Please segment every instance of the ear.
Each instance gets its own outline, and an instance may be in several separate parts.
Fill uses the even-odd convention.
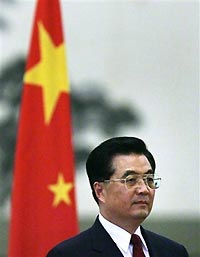
[[[93,185],[93,188],[95,192],[96,196],[100,202],[105,202],[105,196],[104,198],[105,194],[105,189],[103,183],[99,182],[95,182]]]

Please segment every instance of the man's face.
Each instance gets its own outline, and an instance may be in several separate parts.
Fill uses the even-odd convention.
[[[152,208],[154,198],[155,190],[148,187],[141,178],[135,185],[128,189],[125,184],[120,182],[121,181],[116,182],[104,183],[101,197],[102,203],[100,206],[100,210],[105,218],[118,225],[122,224],[127,223],[127,227],[130,222],[137,224],[140,224],[149,214]],[[110,179],[124,178],[129,174],[144,174],[153,173],[151,166],[147,158],[143,155],[133,154],[128,155],[119,155],[113,158],[112,167],[115,171]]]

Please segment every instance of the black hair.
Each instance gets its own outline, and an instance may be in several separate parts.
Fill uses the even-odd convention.
[[[156,164],[153,156],[148,150],[144,141],[138,138],[134,137],[115,137],[107,140],[102,143],[95,148],[89,155],[86,164],[86,169],[94,199],[98,204],[98,200],[95,193],[93,189],[93,185],[96,181],[100,182],[110,178],[114,174],[114,170],[112,168],[112,161],[115,156],[122,154],[128,155],[132,153],[145,155],[149,162],[154,173],[155,172]]]

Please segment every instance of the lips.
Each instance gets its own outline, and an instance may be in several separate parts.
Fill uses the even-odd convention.
[[[146,205],[150,202],[146,200],[137,200],[132,202],[134,203],[132,204],[146,204]]]
[[[136,204],[148,204],[148,202],[144,201],[140,201],[136,202]]]

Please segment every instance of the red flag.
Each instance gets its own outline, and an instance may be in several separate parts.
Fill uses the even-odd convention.
[[[8,257],[44,257],[49,249],[59,242],[78,233],[78,225],[75,200],[74,169],[71,129],[70,99],[69,90],[69,80],[66,67],[65,52],[65,48],[61,23],[61,16],[59,2],[58,0],[38,0],[34,22],[31,44],[24,77],[24,84],[18,133],[15,161],[14,180],[12,196],[11,217]]]

